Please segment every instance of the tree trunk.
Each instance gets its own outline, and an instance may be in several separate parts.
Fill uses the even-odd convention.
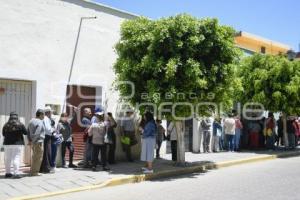
[[[287,129],[287,117],[286,113],[282,113],[283,127],[283,133],[284,141],[284,145],[287,149],[289,146],[288,136]]]
[[[185,139],[184,134],[185,130],[184,121],[175,121],[174,123],[175,125],[177,137],[177,165],[180,166],[185,166]]]

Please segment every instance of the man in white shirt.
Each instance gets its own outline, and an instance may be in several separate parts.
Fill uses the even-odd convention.
[[[235,119],[234,119],[232,114],[230,114],[229,117],[224,120],[224,131],[227,141],[228,151],[229,151],[233,152],[234,150],[234,142],[235,130],[236,126],[235,123]]]

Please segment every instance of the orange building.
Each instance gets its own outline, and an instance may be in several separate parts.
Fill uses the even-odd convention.
[[[236,44],[236,45],[244,51],[246,55],[251,55],[255,53],[260,53],[276,55],[281,54],[285,54],[292,48],[287,45],[277,42],[258,36],[245,32],[241,31],[236,34],[235,40]]]

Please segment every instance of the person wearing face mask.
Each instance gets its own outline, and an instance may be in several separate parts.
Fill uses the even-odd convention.
[[[24,146],[24,140],[23,135],[27,135],[27,131],[24,125],[20,122],[18,118],[18,114],[14,112],[12,112],[8,121],[4,126],[2,132],[3,137],[4,135],[4,140],[3,145],[4,143],[5,159],[5,178],[9,178],[13,177],[16,178],[20,178],[19,172],[20,160],[22,146]],[[11,165],[12,163],[14,168],[13,175],[11,172]]]

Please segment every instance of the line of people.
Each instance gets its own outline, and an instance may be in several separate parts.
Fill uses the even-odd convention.
[[[73,161],[74,151],[72,124],[76,120],[79,109],[71,105],[73,115],[71,117],[66,113],[61,114],[57,127],[52,117],[52,111],[50,107],[43,109],[38,109],[35,117],[29,123],[27,128],[19,121],[17,113],[12,112],[7,123],[3,127],[2,133],[4,137],[6,178],[20,178],[20,174],[19,169],[20,165],[21,149],[25,145],[24,136],[28,137],[28,143],[32,149],[31,167],[30,176],[36,176],[42,173],[54,173],[56,169],[56,161],[58,146],[61,145],[61,157],[62,167],[77,168]],[[257,148],[261,146],[270,149],[274,149],[276,144],[283,143],[283,121],[281,116],[276,122],[273,113],[270,112],[267,119],[246,121],[243,124],[237,115],[231,114],[224,119],[218,118],[207,117],[200,121],[200,136],[203,142],[203,152],[206,153],[224,151],[239,151],[242,143],[244,147]],[[115,164],[116,137],[115,130],[117,123],[110,112],[106,114],[100,110],[95,110],[95,114],[93,115],[90,108],[85,108],[81,120],[83,128],[83,136],[85,143],[85,148],[82,166],[85,168],[90,168],[94,171],[98,171],[97,165],[101,164],[104,171],[109,170],[108,164]],[[153,173],[153,162],[156,149],[156,158],[160,159],[160,149],[161,145],[164,140],[169,140],[171,144],[172,161],[177,161],[177,136],[175,126],[173,122],[169,123],[166,131],[161,124],[161,120],[154,120],[153,113],[145,112],[139,125],[139,130],[142,136],[141,160],[145,162],[145,167],[142,169],[144,173]],[[138,143],[135,132],[134,110],[128,110],[120,122],[120,137],[123,150],[129,162],[134,162],[131,153],[131,149]],[[288,117],[287,122],[287,131],[290,148],[295,148],[298,144],[300,133],[300,123],[297,117]],[[69,152],[69,162],[67,166],[65,157],[67,149]],[[13,171],[10,170],[13,164]],[[98,160],[101,155],[101,161]]]
[[[13,112],[11,113],[8,121],[4,126],[2,132],[4,137],[5,161],[5,178],[20,178],[20,160],[22,147],[25,145],[24,136],[28,138],[28,145],[30,145],[32,150],[31,157],[31,161],[30,176],[37,176],[41,173],[54,173],[56,169],[56,160],[59,145],[61,145],[61,166],[64,168],[78,168],[73,162],[74,150],[72,125],[76,120],[79,109],[71,105],[71,113],[73,113],[71,117],[66,113],[61,113],[57,126],[55,125],[55,121],[52,117],[52,111],[50,107],[46,107],[45,109],[38,109],[35,118],[31,119],[27,128],[20,121],[17,113]],[[104,120],[104,112],[96,112],[94,116],[90,119],[90,123],[86,123],[86,132],[87,136],[86,145],[86,149],[84,159],[88,165],[91,160],[91,166],[95,172],[96,171],[96,167],[99,162],[98,155],[101,151],[101,162],[103,166],[103,170],[110,170],[106,165],[106,147],[109,146],[109,153],[108,160],[111,165],[115,162],[115,158],[116,136],[114,132],[114,129],[117,125],[111,113],[107,113],[107,119]],[[87,120],[87,114],[91,115],[90,109],[85,109],[82,121],[83,122]],[[69,159],[68,166],[65,157],[67,149],[69,152]],[[11,171],[11,166],[13,166],[13,171]]]
[[[57,149],[57,144],[62,144],[63,148],[68,147],[70,151],[70,156],[69,167],[76,167],[72,161],[73,156],[71,146],[72,148],[72,134],[70,122],[67,118],[67,114],[63,113],[56,130],[54,121],[51,117],[51,108],[47,107],[46,109],[38,109],[35,118],[31,119],[26,130],[24,123],[23,125],[18,118],[18,114],[14,112],[10,113],[9,121],[4,126],[2,132],[4,137],[5,161],[5,167],[6,171],[5,176],[7,178],[20,178],[20,170],[19,172],[22,147],[25,145],[24,136],[26,136],[28,140],[28,145],[30,145],[32,150],[30,176],[36,176],[40,173],[49,173],[54,172]],[[64,164],[65,151],[62,149],[62,163]],[[11,165],[13,165],[13,172],[11,172]]]

